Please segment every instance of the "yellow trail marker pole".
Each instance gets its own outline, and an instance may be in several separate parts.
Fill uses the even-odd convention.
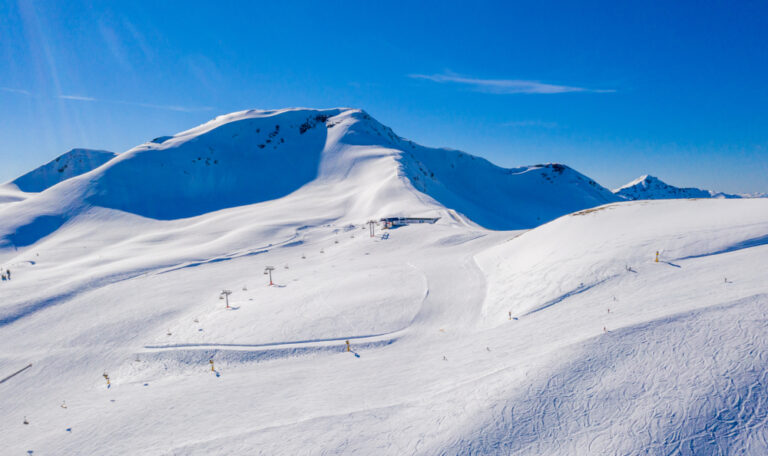
[[[103,376],[105,378],[108,388],[110,385],[110,380],[108,374],[104,373]]]
[[[346,340],[346,351],[349,352],[351,351],[350,347],[350,343],[349,340]]]
[[[210,365],[211,367],[211,371],[214,372],[215,372],[214,366],[214,362],[213,360],[209,360]]]
[[[660,252],[656,251],[656,255],[655,262],[657,262],[658,264],[659,260],[659,253]]]

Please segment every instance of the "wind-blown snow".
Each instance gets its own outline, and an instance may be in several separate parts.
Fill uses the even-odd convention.
[[[765,454],[768,449],[768,358],[767,315],[768,199],[633,201],[590,207],[605,198],[604,190],[570,168],[553,164],[506,171],[460,152],[413,147],[359,110],[239,112],[173,137],[163,137],[118,156],[102,167],[0,208],[0,267],[12,269],[12,280],[0,284],[0,444],[8,454],[137,454],[141,455],[292,454]],[[367,220],[386,215],[440,216],[440,221],[368,234]],[[277,124],[283,139],[285,156],[261,157]],[[492,231],[479,225],[519,226],[561,216],[532,230]],[[260,140],[230,147],[238,130]],[[272,194],[246,179],[283,185]],[[492,202],[475,199],[473,191],[498,194]],[[286,177],[255,166],[262,158]],[[471,180],[474,171],[489,184],[486,191]],[[274,287],[262,271],[274,265]],[[228,310],[219,294],[231,289]],[[297,168],[293,174],[283,168],[293,159]],[[198,214],[196,200],[212,211]],[[518,209],[498,208],[505,200]],[[531,194],[516,194],[517,183]]]

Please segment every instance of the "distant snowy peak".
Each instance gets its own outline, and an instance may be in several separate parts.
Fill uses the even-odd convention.
[[[82,149],[73,149],[68,152],[10,182],[24,192],[41,192],[63,181],[88,172],[106,163],[117,155],[112,152],[100,150]]]
[[[703,198],[740,198],[743,196],[716,192],[695,188],[682,188],[673,186],[666,183],[656,177],[649,175],[644,175],[631,182],[613,191],[617,195],[626,200],[672,199]]]

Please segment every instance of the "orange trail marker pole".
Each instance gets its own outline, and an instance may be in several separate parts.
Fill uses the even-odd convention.
[[[349,340],[344,341],[346,342],[346,351],[349,352],[351,351],[350,344]]]

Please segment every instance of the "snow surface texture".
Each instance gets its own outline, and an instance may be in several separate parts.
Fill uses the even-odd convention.
[[[629,200],[668,199],[697,198],[729,198],[758,197],[764,195],[736,195],[717,192],[695,188],[683,188],[672,186],[653,176],[645,175],[613,191],[618,196],[624,199]]]
[[[65,180],[88,172],[100,166],[114,158],[117,154],[108,151],[84,149],[73,149],[49,162],[10,182],[23,192],[40,192]]]
[[[24,200],[28,195],[24,192],[20,191],[15,185],[9,184],[0,185],[0,207],[3,207],[4,204],[18,202]]]
[[[741,454],[760,455],[768,453],[768,341],[765,322],[768,317],[768,199],[638,201],[614,203],[578,211],[528,231],[489,231],[442,202],[459,193],[461,177],[440,175],[459,156],[446,150],[447,160],[423,158],[428,150],[394,137],[360,111],[293,111],[239,113],[175,137],[161,138],[121,155],[100,168],[0,208],[0,267],[12,269],[12,280],[0,284],[0,445],[9,454],[157,455],[280,454]],[[275,116],[291,115],[298,130],[284,138],[325,144],[317,155],[318,168],[284,176],[286,195],[271,200],[266,192],[249,196],[252,204],[238,205],[223,176],[206,180],[203,171],[238,158],[235,148],[207,161],[196,157],[182,144],[209,144],[206,133],[249,115],[275,130]],[[114,189],[134,176],[132,168],[152,163],[187,167],[174,170],[178,204],[169,208]],[[529,168],[538,188],[556,188],[563,175],[586,196],[593,186],[566,168],[559,175],[554,165]],[[368,234],[367,219],[387,215],[436,215],[440,221]],[[218,210],[191,217],[198,184],[184,170],[223,193]],[[148,185],[158,178],[148,171],[136,195],[163,198]],[[19,244],[20,230],[31,220],[45,227]],[[446,195],[423,193],[413,173],[430,176],[426,190],[443,187]],[[297,147],[291,152],[313,161],[314,149]],[[280,179],[252,165],[258,179]],[[480,216],[483,203],[461,196]],[[267,264],[275,267],[272,287],[263,272]],[[497,169],[480,161],[489,181]],[[519,215],[531,224],[544,213]],[[389,138],[386,145],[372,146],[372,138]],[[219,294],[230,289],[229,308]],[[519,180],[520,172],[498,173]]]

